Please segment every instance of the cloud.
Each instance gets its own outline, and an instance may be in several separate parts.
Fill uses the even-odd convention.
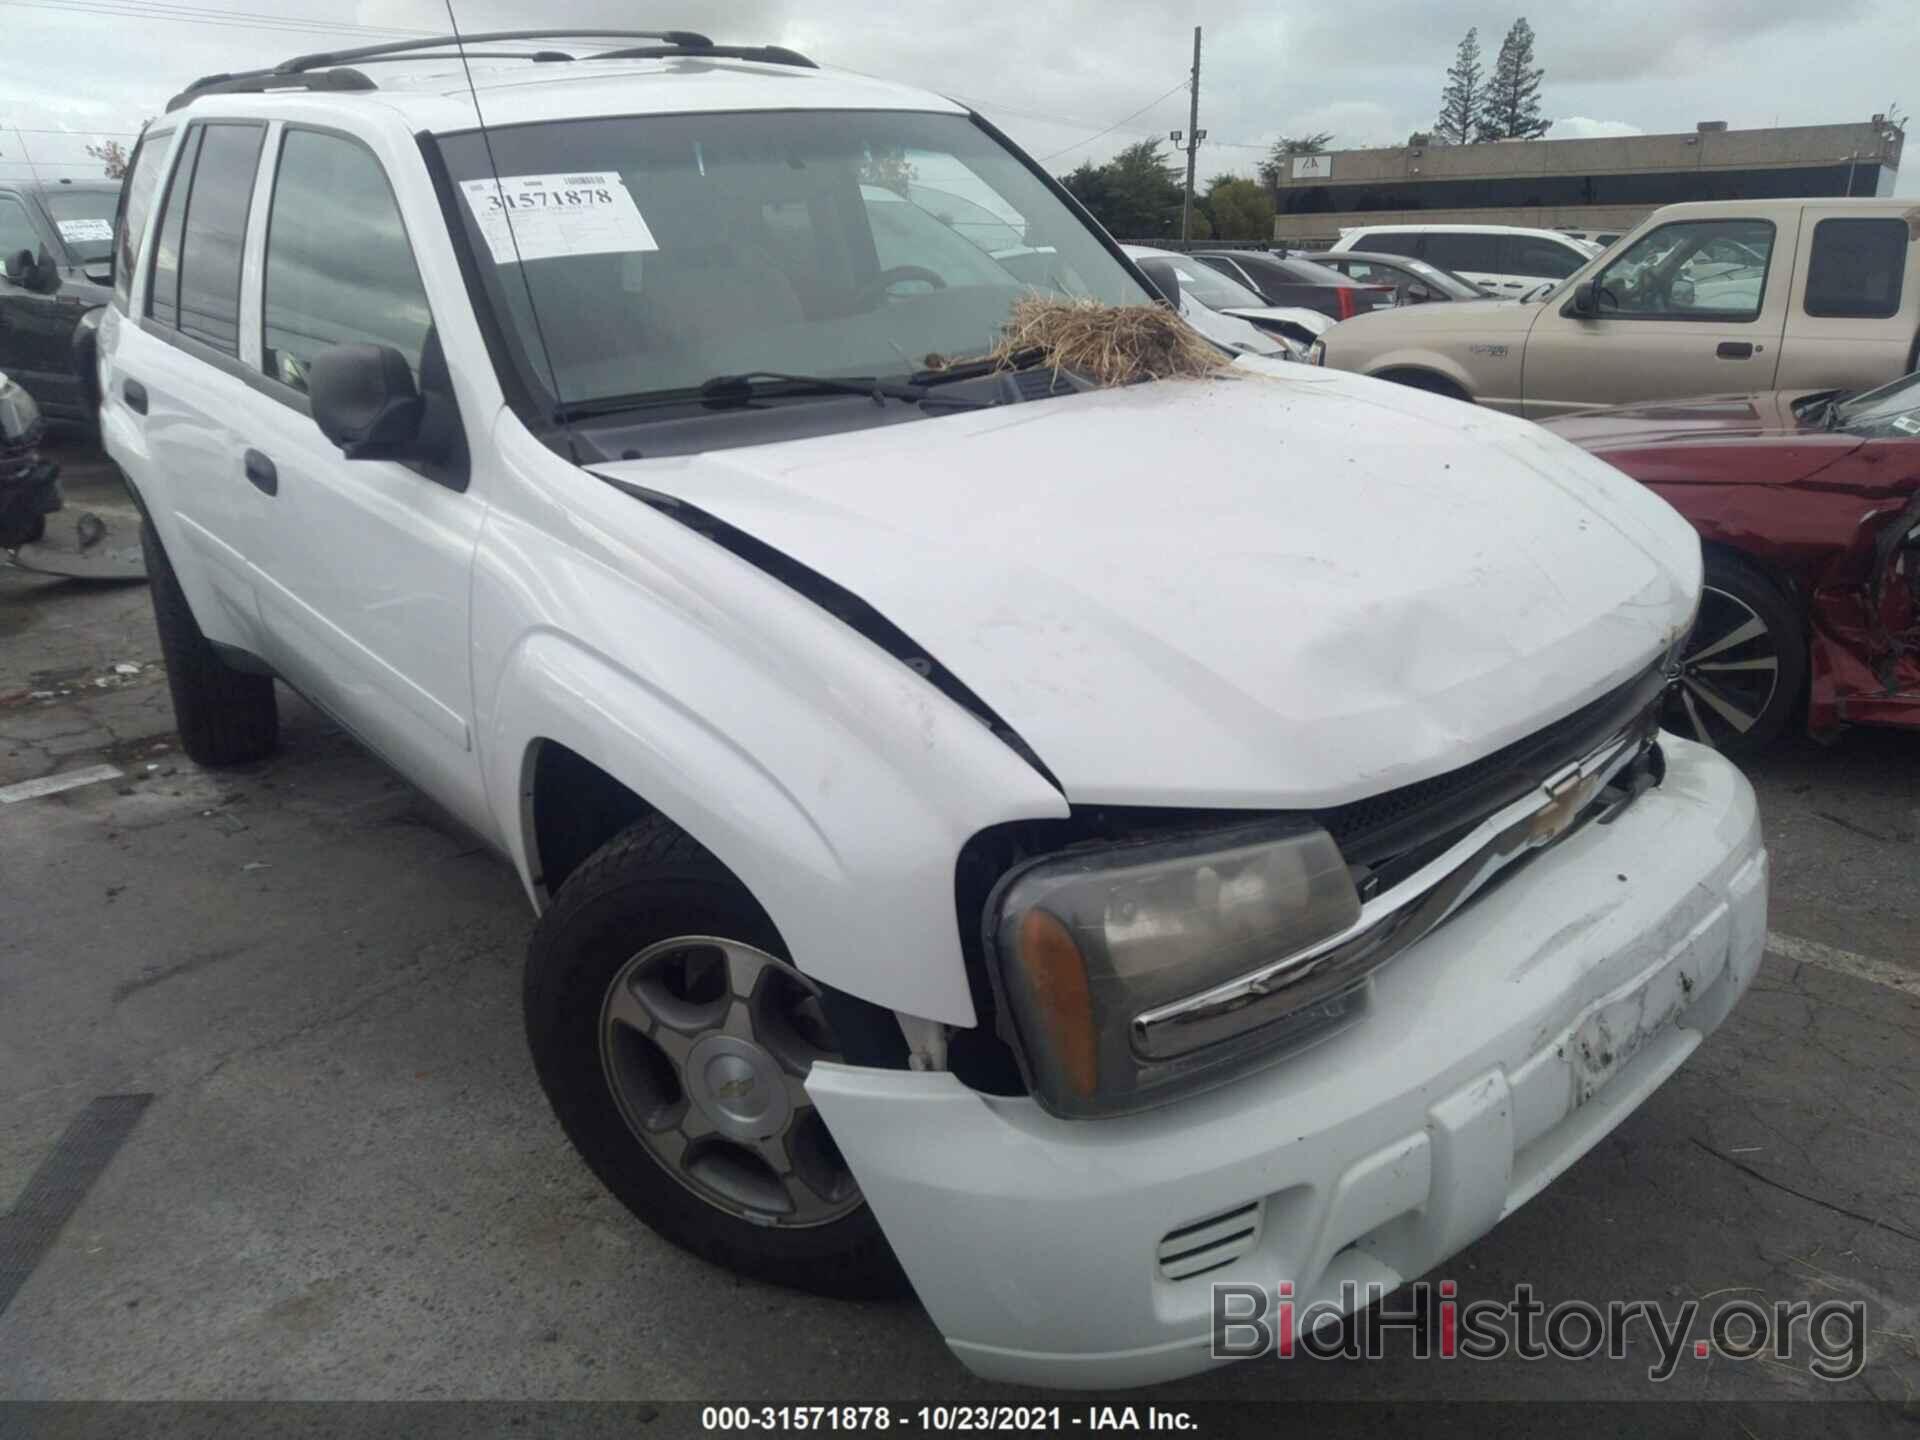
[[[1552,139],[1586,139],[1638,135],[1646,133],[1640,126],[1624,121],[1594,119],[1582,116],[1569,116],[1554,121],[1545,138]]]

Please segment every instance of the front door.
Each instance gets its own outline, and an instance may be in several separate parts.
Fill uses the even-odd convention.
[[[485,509],[458,476],[399,461],[348,458],[315,426],[306,397],[307,377],[317,355],[337,344],[386,345],[400,351],[423,390],[437,392],[444,379],[429,306],[395,198],[377,156],[353,138],[289,125],[275,159],[259,276],[259,383],[240,440],[271,486],[271,536],[258,589],[267,656],[279,672],[435,797],[475,824],[467,802],[476,793],[468,641],[470,572]]]
[[[1591,277],[1596,311],[1588,317],[1574,313],[1570,294],[1554,295],[1530,331],[1523,360],[1524,415],[1537,420],[1582,409],[1696,395],[1773,389],[1793,264],[1794,234],[1762,219],[1678,220],[1647,232]]]

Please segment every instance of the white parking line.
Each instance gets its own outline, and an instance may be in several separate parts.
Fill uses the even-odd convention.
[[[99,764],[73,771],[21,782],[0,788],[0,804],[12,803],[51,795],[82,786],[122,777],[123,771],[110,764]]]
[[[1765,948],[1776,956],[1800,963],[1810,964],[1920,997],[1920,972],[1816,942],[1768,931]]]

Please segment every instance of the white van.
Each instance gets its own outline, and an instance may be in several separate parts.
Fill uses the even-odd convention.
[[[1356,250],[1416,257],[1481,286],[1496,296],[1516,297],[1545,283],[1565,279],[1601,252],[1602,246],[1552,230],[1493,225],[1382,225],[1344,228],[1332,251]]]

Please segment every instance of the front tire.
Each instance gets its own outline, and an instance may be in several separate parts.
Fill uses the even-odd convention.
[[[567,878],[531,940],[523,985],[526,1032],[539,1079],[570,1140],[597,1176],[638,1218],[676,1244],[728,1269],[817,1293],[857,1297],[890,1296],[907,1288],[896,1259],[803,1086],[810,1064],[837,1052],[814,986],[791,964],[773,923],[749,892],[719,861],[675,826],[653,817],[615,836]]]
[[[1672,731],[1711,745],[1733,758],[1755,755],[1779,736],[1798,702],[1806,681],[1807,644],[1797,609],[1778,584],[1757,567],[1739,557],[1708,550],[1700,611],[1680,658],[1680,679],[1669,697],[1664,723]]]
[[[142,519],[141,544],[150,583],[155,620],[182,747],[192,760],[207,767],[237,765],[263,759],[276,748],[278,733],[277,704],[272,677],[236,672],[222,661],[195,621],[183,590],[150,520]]]

